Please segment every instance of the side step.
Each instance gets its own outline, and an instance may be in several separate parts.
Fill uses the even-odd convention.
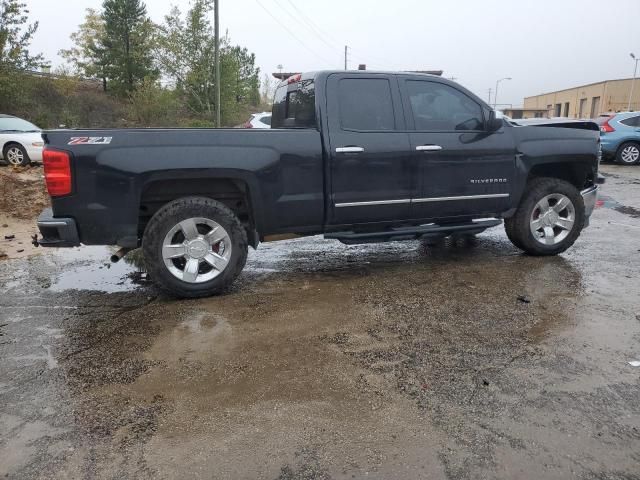
[[[329,239],[335,239],[345,244],[375,243],[392,241],[413,240],[427,238],[440,238],[455,234],[475,234],[480,233],[487,229],[501,224],[503,220],[495,219],[487,219],[489,220],[474,221],[461,224],[456,224],[444,225],[432,224],[417,226],[393,228],[387,230],[376,232],[353,232],[353,231],[325,233],[324,238]]]

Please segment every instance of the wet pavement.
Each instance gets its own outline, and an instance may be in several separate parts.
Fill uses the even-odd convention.
[[[210,478],[310,479],[351,478],[531,478],[640,479],[640,368],[627,363],[640,358],[640,167],[606,166],[605,196],[586,231],[570,251],[556,258],[533,258],[519,254],[499,227],[470,240],[449,241],[433,246],[412,242],[354,246],[313,238],[263,245],[250,255],[247,267],[231,292],[215,298],[180,302],[161,295],[136,266],[138,259],[110,266],[106,248],[77,249],[0,262],[0,477],[16,479],[49,478]]]

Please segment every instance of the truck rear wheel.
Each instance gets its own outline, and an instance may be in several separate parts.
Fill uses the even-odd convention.
[[[171,202],[162,207],[152,218],[146,228],[143,238],[143,249],[147,268],[150,276],[158,285],[169,293],[179,297],[192,298],[208,296],[221,292],[233,283],[245,265],[248,250],[246,231],[236,216],[227,206],[213,199],[202,197],[186,197]]]
[[[526,191],[514,216],[505,220],[505,232],[514,245],[529,254],[538,256],[555,255],[563,252],[573,245],[579,236],[584,226],[584,203],[579,191],[571,184],[563,180],[552,178],[538,178],[528,183]]]

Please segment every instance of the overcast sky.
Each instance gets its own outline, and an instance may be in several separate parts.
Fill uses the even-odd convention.
[[[500,84],[498,103],[521,105],[524,97],[586,83],[615,78],[632,77],[634,64],[628,53],[640,54],[640,0],[617,0],[613,3],[597,0],[396,0],[391,2],[378,0],[331,0],[317,1],[287,0],[221,0],[221,28],[229,32],[232,42],[246,47],[255,54],[262,72],[277,72],[277,65],[282,63],[285,71],[301,71],[344,67],[344,45],[350,46],[349,65],[353,68],[360,62],[377,69],[443,69],[445,77],[452,77],[485,99],[498,78],[513,77]],[[102,0],[25,0],[30,10],[31,19],[40,21],[40,26],[32,45],[33,52],[42,52],[55,65],[59,64],[58,49],[70,47],[69,36],[82,21],[86,7],[100,8]],[[153,21],[160,22],[173,3],[186,10],[188,0],[147,0],[148,11]]]

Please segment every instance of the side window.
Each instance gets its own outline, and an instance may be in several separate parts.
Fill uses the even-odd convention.
[[[483,119],[482,109],[479,104],[463,93],[447,85],[435,82],[408,80],[406,84],[416,130],[431,131],[458,131],[483,130]]]
[[[376,131],[387,131],[395,129],[395,120],[390,83],[387,79],[364,79],[346,78],[339,81],[338,88],[338,95],[340,124],[342,129],[349,130]]]
[[[640,126],[640,116],[635,116],[620,121],[620,123],[624,124],[624,125],[632,127],[636,127]]]
[[[264,124],[270,126],[271,124],[271,116],[263,116],[265,117],[261,117],[259,121]]]

